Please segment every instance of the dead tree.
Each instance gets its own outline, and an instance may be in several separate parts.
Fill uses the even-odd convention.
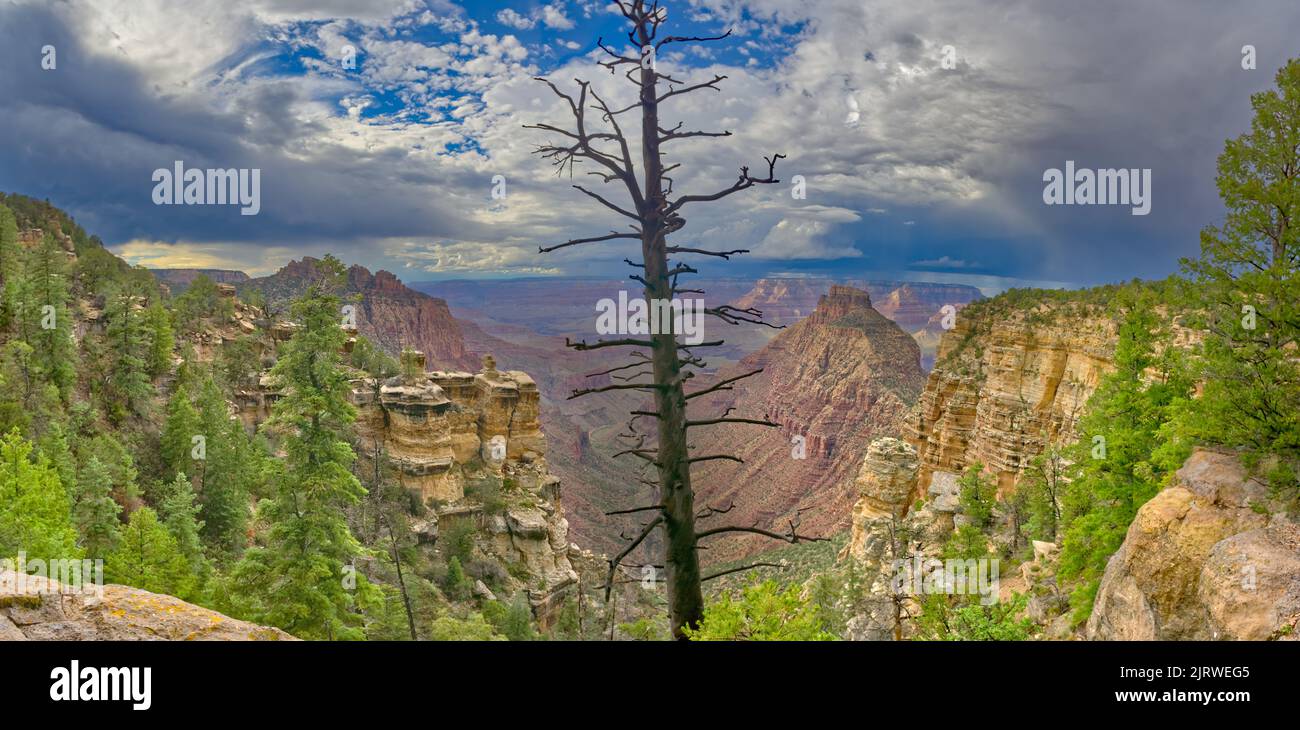
[[[597,45],[608,57],[598,64],[613,74],[620,73],[637,88],[638,102],[614,109],[585,81],[576,79],[576,93],[567,93],[546,78],[538,79],[569,106],[572,128],[546,124],[524,125],[553,135],[553,140],[538,147],[536,153],[572,178],[576,167],[627,194],[624,204],[580,184],[572,187],[628,222],[628,228],[539,248],[540,254],[576,246],[631,240],[641,242],[640,262],[624,259],[637,272],[629,277],[643,286],[647,304],[671,302],[677,294],[703,292],[678,286],[679,278],[698,270],[669,256],[688,255],[728,259],[747,250],[718,250],[670,245],[667,238],[687,225],[683,215],[689,207],[719,200],[755,186],[779,183],[774,171],[781,154],[765,157],[766,171],[756,176],[743,166],[734,182],[712,193],[675,194],[671,174],[681,163],[665,164],[663,147],[676,140],[731,136],[729,131],[692,131],[660,122],[660,105],[676,97],[700,91],[718,91],[722,76],[691,84],[657,71],[654,57],[670,44],[720,41],[731,33],[708,37],[660,35],[668,12],[656,2],[620,0],[616,3],[631,26],[627,38],[638,53],[626,56],[598,39]],[[658,503],[622,513],[645,513],[649,517],[610,564],[606,588],[607,599],[622,561],[659,528],[665,533],[663,565],[673,637],[683,638],[682,626],[698,627],[703,611],[698,542],[717,533],[746,532],[794,542],[809,538],[797,534],[797,519],[783,532],[738,525],[697,531],[690,465],[711,460],[741,460],[728,454],[690,455],[687,439],[688,429],[726,423],[778,426],[767,418],[734,418],[729,413],[690,421],[686,410],[691,399],[731,387],[735,382],[759,373],[758,369],[689,393],[686,384],[705,363],[692,350],[722,344],[718,341],[690,345],[679,342],[672,322],[662,323],[649,336],[565,343],[579,352],[607,348],[634,348],[632,363],[592,375],[609,375],[617,383],[575,391],[574,396],[614,390],[635,390],[653,394],[653,411],[634,411],[627,427],[634,444],[617,455],[638,459],[657,473]],[[705,309],[705,314],[732,325],[745,322],[765,325],[760,311],[723,305]],[[629,124],[639,115],[640,173],[620,120],[630,113]],[[653,442],[636,428],[639,417],[657,421]]]

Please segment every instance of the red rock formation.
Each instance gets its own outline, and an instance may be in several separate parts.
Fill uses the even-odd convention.
[[[766,418],[783,425],[778,429],[736,424],[699,427],[692,430],[693,453],[698,456],[727,453],[742,457],[744,464],[722,461],[701,462],[692,474],[700,506],[735,504],[729,513],[708,518],[712,523],[767,527],[779,532],[786,529],[788,519],[801,512],[801,533],[827,535],[846,526],[857,494],[852,481],[872,440],[899,432],[924,382],[917,343],[904,331],[873,309],[866,291],[834,285],[809,317],[784,331],[767,346],[717,376],[723,378],[763,367],[762,374],[735,383],[735,389],[700,398],[693,406],[692,417],[698,420],[734,407],[733,417]],[[714,562],[768,547],[772,543],[710,537],[706,560]],[[802,441],[803,459],[797,449]]]
[[[458,370],[478,369],[478,358],[466,348],[460,326],[452,316],[445,301],[408,288],[390,272],[381,270],[373,274],[366,268],[354,265],[348,269],[345,294],[361,296],[355,304],[356,323],[359,333],[391,353],[397,353],[407,347],[425,352],[431,367]],[[261,289],[273,307],[284,308],[290,298],[297,295],[320,276],[318,259],[306,257],[289,263],[272,276],[254,279],[240,285],[241,289],[250,287]]]

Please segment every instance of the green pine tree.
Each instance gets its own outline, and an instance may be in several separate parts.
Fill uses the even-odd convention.
[[[116,547],[120,537],[121,527],[119,517],[122,508],[113,498],[113,486],[112,475],[107,466],[93,455],[78,475],[73,502],[73,517],[87,557],[93,559],[102,559]]]
[[[1275,486],[1295,489],[1300,458],[1300,364],[1294,355],[1300,343],[1300,60],[1292,60],[1275,75],[1276,87],[1250,97],[1255,114],[1250,131],[1228,142],[1218,160],[1218,190],[1227,210],[1222,224],[1202,230],[1200,259],[1182,261],[1193,280],[1192,294],[1205,315],[1203,323],[1209,330],[1199,353],[1200,376],[1205,389],[1179,419],[1183,431],[1201,440],[1247,449],[1252,463],[1269,456],[1281,457],[1269,475]]]
[[[38,362],[40,375],[43,381],[56,387],[62,396],[67,397],[75,380],[74,354],[75,346],[71,333],[71,316],[68,308],[67,255],[52,234],[47,232],[38,247],[30,252],[27,263],[25,299],[21,303],[24,324],[22,328]]]
[[[0,204],[0,333],[9,330],[16,315],[15,308],[17,285],[16,279],[21,268],[20,250],[17,239],[17,223],[13,212],[6,206]]]
[[[14,558],[23,551],[29,559],[79,559],[81,554],[76,545],[76,532],[72,524],[69,499],[56,471],[44,456],[32,457],[33,447],[14,429],[0,440],[0,556]]]
[[[132,513],[118,546],[105,560],[105,577],[108,582],[132,586],[143,590],[185,598],[190,596],[195,584],[195,578],[175,539],[158,519],[156,511],[144,506]]]
[[[158,510],[163,523],[176,542],[178,549],[187,561],[191,573],[196,579],[196,592],[201,592],[211,571],[210,566],[204,553],[200,533],[204,523],[198,517],[201,508],[198,504],[191,483],[184,473],[177,473],[176,477],[166,488],[164,497]]]
[[[105,393],[107,400],[105,406],[108,414],[114,422],[120,423],[130,415],[143,415],[154,392],[148,372],[149,342],[140,297],[135,286],[128,283],[107,294],[104,314],[106,343],[110,351],[110,360]]]
[[[346,438],[356,413],[348,398],[350,387],[339,362],[346,335],[341,328],[339,290],[344,266],[330,255],[321,264],[324,276],[291,305],[291,315],[301,326],[284,348],[271,376],[286,393],[276,404],[264,428],[279,435],[285,456],[274,480],[274,495],[258,505],[258,522],[268,526],[260,545],[247,551],[234,570],[234,581],[243,595],[235,599],[241,611],[259,621],[276,625],[298,636],[315,639],[360,639],[358,602],[370,599],[375,590],[350,567],[353,560],[365,551],[349,530],[344,509],[358,502],[366,492],[350,469],[355,456]]]
[[[197,433],[203,437],[204,451],[203,458],[191,462],[196,475],[195,482],[202,508],[203,536],[206,543],[222,556],[236,557],[244,548],[249,517],[249,490],[257,464],[253,447],[239,422],[231,418],[227,401],[220,387],[209,375],[200,387],[197,402]]]
[[[149,346],[146,361],[147,370],[150,376],[155,378],[170,371],[172,364],[172,352],[174,345],[174,337],[171,322],[171,315],[156,298],[145,311],[144,316],[148,336]]]

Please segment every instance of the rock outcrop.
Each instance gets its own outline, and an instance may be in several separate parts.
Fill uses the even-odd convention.
[[[354,381],[353,399],[358,407],[357,433],[362,444],[381,444],[386,458],[396,467],[403,485],[420,496],[422,501],[455,502],[464,497],[464,470],[460,467],[473,463],[500,464],[507,460],[539,459],[546,448],[539,421],[539,395],[534,381],[522,371],[498,371],[489,355],[479,373],[434,371],[411,378],[398,376],[381,383],[368,380]],[[422,372],[423,360],[419,353],[412,354],[420,360],[415,367]]]
[[[0,640],[81,640],[266,641],[298,639],[279,629],[256,625],[190,604],[177,598],[110,583],[97,590],[91,585],[72,587],[42,576],[22,575],[0,571]]]
[[[852,511],[850,540],[841,553],[841,558],[850,555],[860,560],[877,560],[883,548],[880,541],[888,539],[888,526],[892,519],[901,518],[908,510],[917,472],[917,461],[915,449],[905,442],[895,438],[887,437],[876,440],[870,445],[854,484],[860,496]]]
[[[1105,374],[1111,371],[1118,324],[1096,308],[1046,300],[1031,308],[979,305],[961,311],[952,330],[942,337],[935,366],[921,395],[910,431],[920,462],[918,490],[925,492],[935,471],[958,473],[978,461],[997,477],[1000,489],[1012,486],[1030,460],[1051,443],[1073,440],[1075,426],[1086,402]]]
[[[846,526],[849,510],[859,496],[852,479],[873,439],[899,432],[923,383],[917,344],[908,334],[872,308],[868,293],[851,287],[833,286],[810,316],[781,333],[766,347],[718,374],[719,379],[761,369],[761,374],[735,382],[732,390],[717,391],[692,403],[694,419],[731,411],[732,416],[767,419],[781,425],[780,429],[728,423],[691,430],[695,454],[732,454],[744,460],[743,464],[718,460],[702,462],[692,475],[698,503],[719,506],[733,504],[729,517],[734,524],[750,524],[782,530],[797,516],[801,534],[829,534]],[[730,538],[709,546],[708,560],[721,560],[771,544]]]
[[[1176,481],[1140,508],[1119,550],[1110,558],[1086,629],[1089,640],[1238,640],[1297,639],[1300,629],[1300,525],[1271,508],[1267,487],[1248,475],[1234,454],[1198,449],[1176,474]]]

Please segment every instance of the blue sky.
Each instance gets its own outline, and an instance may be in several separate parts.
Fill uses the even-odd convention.
[[[674,183],[684,192],[708,192],[730,185],[741,165],[761,166],[763,156],[782,151],[781,185],[755,189],[689,213],[678,243],[754,250],[736,263],[702,262],[713,276],[828,274],[966,281],[993,289],[1020,282],[1070,286],[1168,274],[1197,249],[1197,231],[1222,215],[1213,184],[1215,156],[1250,121],[1249,94],[1270,86],[1273,70],[1299,52],[1300,5],[1292,2],[989,0],[697,0],[668,3],[667,34],[701,35],[733,30],[728,40],[663,54],[659,69],[691,82],[726,74],[720,90],[675,99],[664,114],[692,129],[729,129],[727,139],[681,141],[671,152],[683,166]],[[564,109],[533,76],[544,75],[567,88],[583,77],[613,100],[629,99],[630,85],[597,66],[596,38],[625,49],[625,21],[602,0],[479,3],[444,0],[67,0],[57,3],[0,1],[0,128],[0,189],[51,199],[129,260],[151,266],[211,266],[268,274],[293,257],[329,253],[409,279],[567,275],[623,275],[631,244],[538,255],[537,246],[605,232],[619,225],[531,154],[547,137],[522,124],[565,121]],[[179,159],[189,167],[261,169],[261,211],[246,217],[230,206],[154,206],[151,173]],[[1120,206],[1044,206],[1042,174],[1068,160],[1082,167],[1152,169],[1152,211],[1141,217]],[[798,174],[806,181],[807,197],[793,198],[789,181]],[[46,45],[57,49],[57,68],[40,67]],[[1244,45],[1256,47],[1255,69],[1241,67]],[[496,176],[506,179],[506,198],[491,197]]]

